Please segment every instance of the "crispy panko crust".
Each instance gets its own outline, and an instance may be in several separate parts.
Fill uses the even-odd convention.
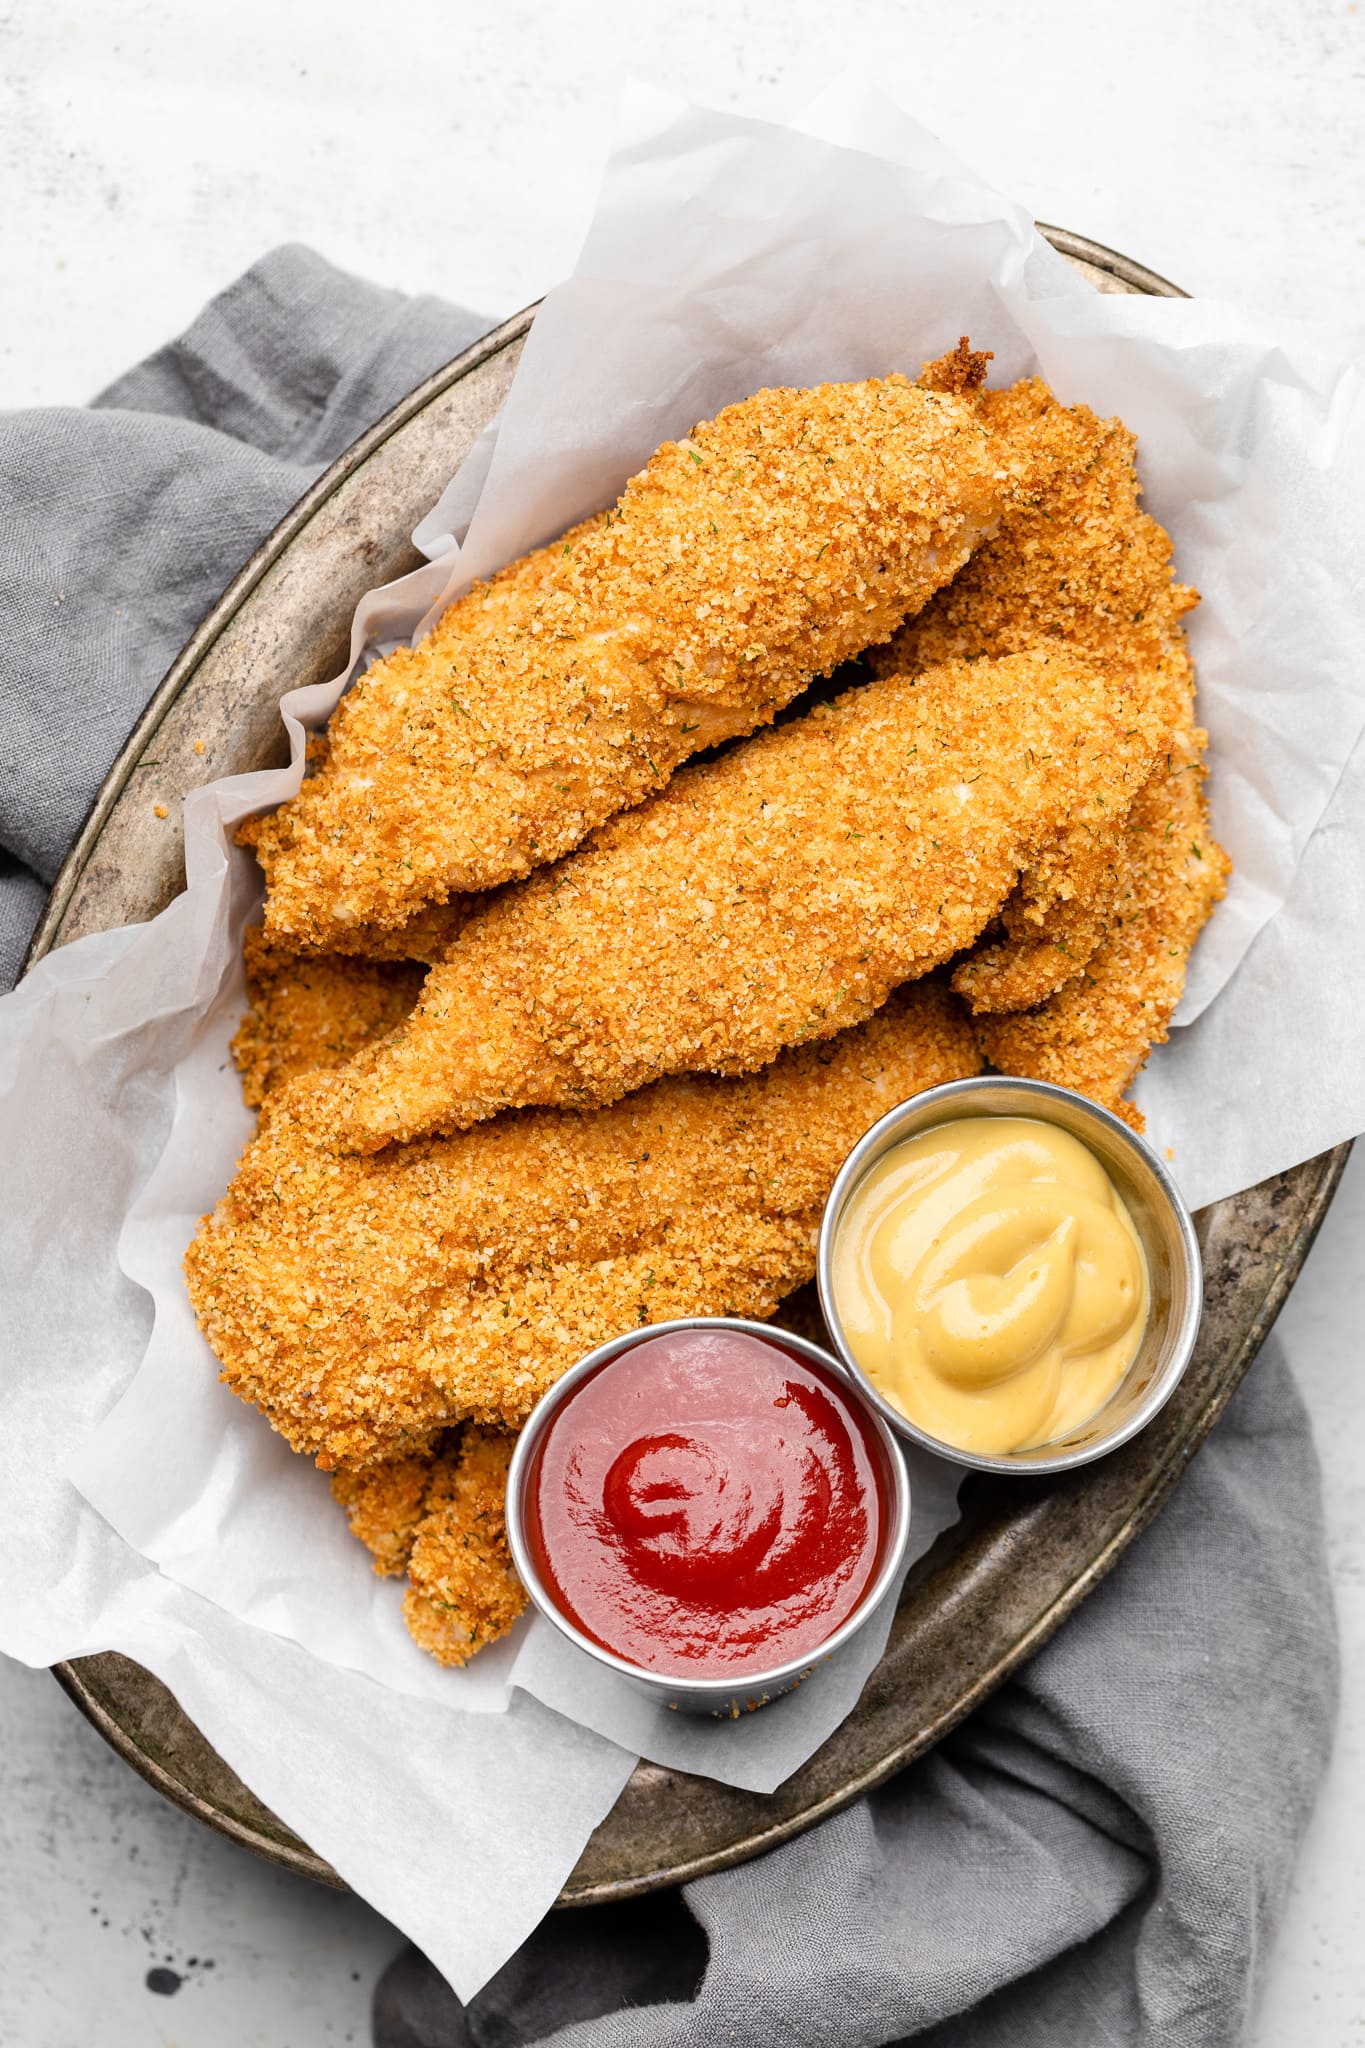
[[[417,648],[401,647],[372,663],[341,699],[325,731],[308,742],[309,771],[298,795],[271,812],[248,819],[238,828],[237,842],[254,850],[267,878],[265,929],[295,947],[381,958],[420,956],[432,925],[439,935],[446,905],[459,922],[466,897],[454,888],[419,890],[412,883],[406,814],[389,824],[387,809],[393,793],[372,780],[385,745],[429,746],[427,699],[439,694],[451,719],[470,718],[458,684],[482,651],[536,612],[563,559],[605,524],[605,513],[571,529],[557,541],[523,556],[449,606]],[[360,867],[352,890],[338,889],[338,867]],[[365,907],[369,895],[382,904],[382,916],[373,916]],[[385,865],[398,871],[380,893]],[[422,934],[414,947],[410,931]]]
[[[528,1602],[514,1570],[506,1534],[505,1489],[515,1436],[508,1432],[471,1427],[446,1433],[429,1453],[402,1455],[357,1472],[339,1471],[332,1478],[333,1495],[346,1511],[352,1533],[370,1550],[379,1575],[409,1578],[403,1601],[404,1620],[418,1645],[446,1665],[459,1665],[508,1631]]]
[[[476,898],[461,894],[444,903],[419,907],[403,924],[387,927],[364,924],[331,928],[329,947],[306,946],[289,939],[276,942],[297,953],[323,957],[347,957],[376,962],[415,962],[429,965],[440,961],[476,905]]]
[[[924,983],[901,993],[861,1029],[788,1053],[761,1073],[741,1080],[672,1078],[595,1114],[542,1111],[505,1117],[465,1134],[362,1155],[338,1151],[335,1137],[340,1081],[332,1072],[303,1077],[270,1099],[232,1185],[185,1255],[190,1297],[228,1385],[262,1410],[291,1444],[329,1469],[429,1449],[439,1431],[461,1419],[518,1427],[542,1391],[581,1355],[625,1327],[690,1314],[768,1315],[781,1297],[812,1275],[820,1209],[843,1159],[861,1134],[894,1103],[926,1087],[980,1070],[970,1024],[946,990]]]
[[[829,1350],[835,1349],[820,1303],[818,1289],[814,1281],[808,1281],[783,1298],[770,1318],[775,1328],[789,1330]]]
[[[384,962],[422,962],[431,965],[441,958],[475,905],[475,897],[457,893],[443,901],[418,905],[400,922],[387,926],[330,920],[308,935],[267,930],[268,941],[278,957],[301,955],[354,958]],[[292,831],[292,810],[288,804],[275,813],[245,820],[237,832],[238,843],[255,848],[262,842],[273,845],[277,838]],[[325,777],[330,745],[327,733],[312,736],[307,749],[312,775]],[[447,614],[431,638],[446,635],[451,614]],[[527,565],[517,564],[518,573]]]
[[[981,1017],[976,1028],[983,1053],[1002,1072],[1046,1080],[1082,1092],[1142,1130],[1142,1115],[1122,1098],[1154,1046],[1165,1042],[1195,940],[1224,892],[1231,863],[1209,833],[1201,756],[1206,736],[1189,721],[1177,745],[1134,803],[1127,827],[1123,893],[1113,912],[1107,936],[1084,968],[1038,1009],[1022,1014]]]
[[[453,605],[427,640],[377,661],[336,708],[325,756],[293,802],[242,830],[267,870],[266,929],[336,949],[338,928],[402,923],[417,906],[501,884],[560,857],[606,819],[660,787],[690,754],[769,722],[811,679],[889,635],[955,573],[997,519],[1007,481],[974,399],[891,378],[757,393],[659,449],[612,510],[506,570]]]
[[[515,1572],[506,1533],[505,1504],[507,1473],[516,1438],[508,1432],[472,1427],[462,1431],[455,1452],[437,1458],[408,1563],[409,1586],[403,1601],[404,1620],[416,1643],[445,1666],[461,1666],[480,1649],[506,1634],[527,1606],[527,1596]]]
[[[434,1470],[444,1448],[440,1443],[431,1452],[401,1454],[358,1471],[340,1471],[332,1476],[333,1497],[345,1509],[352,1534],[372,1553],[376,1572],[383,1576],[400,1576],[405,1571],[423,1517]]]
[[[1134,437],[1116,420],[1101,420],[1083,406],[1067,408],[1040,381],[1030,380],[982,398],[981,415],[1008,453],[1018,479],[995,537],[983,545],[953,583],[873,657],[874,666],[924,669],[949,657],[1001,656],[1043,638],[1057,639],[1140,697],[1164,705],[1172,727],[1188,726],[1194,680],[1180,623],[1197,594],[1173,580],[1169,535],[1140,508]],[[980,1011],[1025,1009],[1043,1000],[1081,968],[1099,944],[1127,887],[1123,819],[1099,827],[1083,859],[1073,860],[1048,897],[1022,891],[1005,907],[1005,936],[981,948],[958,970],[953,984]]]
[[[241,1074],[244,1099],[250,1107],[260,1107],[269,1092],[297,1074],[342,1065],[363,1047],[401,1023],[418,999],[426,970],[412,962],[388,963],[294,952],[253,926],[246,933],[244,947],[249,1007],[232,1042],[232,1054]]]
[[[1169,534],[1140,508],[1134,437],[1118,419],[1102,420],[1082,405],[1067,408],[1036,378],[981,395],[978,411],[1014,467],[1016,482],[995,534],[976,550],[969,565],[870,659],[875,670],[916,672],[950,659],[1005,655],[1040,639],[1062,639],[1097,668],[1128,675],[1156,670],[1181,643],[1180,619],[1197,603],[1197,592],[1173,581]]]
[[[787,1045],[824,1037],[871,1014],[896,984],[922,976],[971,943],[998,913],[1024,870],[1040,894],[1088,857],[1095,832],[1124,813],[1168,737],[1157,714],[1056,648],[1040,647],[1001,661],[948,664],[919,678],[883,677],[713,761],[681,771],[667,790],[601,829],[589,846],[476,914],[428,980],[416,1011],[392,1036],[361,1053],[343,1075],[342,1131],[361,1150],[437,1129],[462,1128],[512,1105],[605,1103],[668,1072],[751,1072]]]

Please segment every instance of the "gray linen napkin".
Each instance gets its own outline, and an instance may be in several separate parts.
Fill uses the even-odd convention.
[[[0,415],[0,554],[5,622],[0,674],[0,988],[16,975],[42,900],[118,749],[161,676],[229,579],[319,472],[390,406],[489,327],[486,318],[427,298],[409,298],[349,278],[304,248],[283,248],[266,257],[207,307],[186,335],[119,380],[86,409],[56,408]]]
[[[1278,1348],[1271,1344],[1160,1519],[1048,1649],[926,1760],[822,1828],[742,1869],[624,1908],[552,1916],[467,2010],[414,1950],[398,1959],[375,1994],[376,2048],[505,2048],[542,2039],[561,2048],[864,2048],[913,2038],[925,2048],[1210,2048],[1239,2040],[1329,1746],[1337,1674],[1316,1465],[1306,1417]],[[365,286],[298,248],[272,253],[207,308],[189,332],[83,409],[0,417],[0,578],[7,628],[0,645],[0,977],[12,978],[49,883],[127,729],[185,638],[235,569],[323,465],[391,403],[482,331],[477,315]]]

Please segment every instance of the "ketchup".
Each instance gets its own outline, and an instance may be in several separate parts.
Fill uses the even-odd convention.
[[[647,1339],[607,1362],[565,1401],[547,1431],[529,1492],[528,1535],[544,1583],[567,1618],[595,1643],[640,1668],[693,1677],[728,1676],[744,1665],[760,1671],[815,1650],[851,1615],[876,1574],[888,1522],[881,1445],[838,1377],[771,1342],[736,1331],[697,1330]]]

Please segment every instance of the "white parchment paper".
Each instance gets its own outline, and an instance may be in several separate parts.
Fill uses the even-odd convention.
[[[844,87],[791,130],[632,93],[579,268],[540,311],[504,411],[417,533],[432,562],[359,608],[346,677],[284,699],[294,765],[198,790],[185,805],[187,892],[151,925],[85,940],[48,959],[0,1007],[0,1140],[9,1169],[1,1265],[8,1364],[0,1389],[0,1519],[12,1564],[0,1584],[0,1647],[33,1663],[115,1647],[156,1671],[251,1787],[417,1942],[467,1997],[529,1933],[640,1754],[762,1791],[782,1782],[852,1705],[889,1622],[791,1698],[741,1724],[696,1723],[655,1711],[540,1628],[525,1625],[463,1673],[441,1673],[405,1637],[393,1587],[374,1579],[318,1476],[222,1389],[184,1298],[178,1262],[199,1214],[217,1199],[250,1128],[225,1051],[241,1002],[239,935],[259,896],[254,864],[229,841],[238,819],[298,787],[304,725],[320,724],[369,648],[418,632],[455,590],[611,499],[660,441],[760,386],[913,370],[965,333],[994,350],[1002,379],[1041,369],[1063,397],[1119,413],[1138,431],[1149,506],[1174,532],[1179,572],[1205,593],[1192,630],[1213,754],[1215,822],[1237,865],[1233,887],[1197,951],[1181,1028],[1154,1062],[1139,1094],[1192,1202],[1229,1193],[1365,1127],[1365,961],[1349,939],[1365,906],[1364,411],[1359,376],[1214,305],[1097,296],[1036,237],[1028,221],[876,93]],[[926,1459],[914,1470],[917,1548],[953,1518],[953,1475]]]

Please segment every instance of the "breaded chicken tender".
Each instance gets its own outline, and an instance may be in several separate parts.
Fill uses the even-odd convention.
[[[1085,894],[1058,899],[1039,909],[1017,892],[1004,909],[1001,935],[978,944],[954,970],[951,983],[976,1015],[1024,1011],[1046,1000],[1089,960],[1107,932],[1125,886],[1126,829],[1131,812],[1104,833],[1102,843],[1092,850],[1099,872],[1093,866],[1084,881]]]
[[[403,921],[390,925],[328,921],[319,931],[305,936],[271,931],[265,935],[276,959],[304,955],[327,958],[340,957],[391,963],[422,962],[433,964],[441,958],[476,902],[471,896],[456,893],[443,902],[417,905]],[[290,829],[288,805],[273,814],[244,821],[237,834],[240,843],[254,847],[262,837],[269,840]],[[308,758],[314,775],[325,776],[329,750],[328,735],[315,735],[308,744]]]
[[[416,1643],[445,1666],[461,1666],[481,1648],[506,1634],[527,1606],[527,1596],[514,1570],[506,1531],[505,1502],[507,1475],[516,1438],[507,1432],[469,1427],[461,1433],[456,1450],[437,1459],[408,1562],[409,1586],[403,1601],[404,1620]]]
[[[1066,407],[1037,379],[982,396],[979,412],[1007,453],[1018,479],[994,538],[983,544],[959,576],[872,658],[875,667],[920,671],[952,657],[1002,656],[1043,639],[1059,640],[1139,698],[1163,705],[1172,726],[1188,726],[1194,681],[1180,621],[1197,600],[1196,592],[1172,579],[1170,536],[1140,508],[1134,437],[1118,420],[1100,420],[1084,406]],[[1090,845],[1047,902],[1022,891],[1005,907],[1004,934],[957,970],[954,985],[979,1011],[1023,1009],[1041,1002],[1081,968],[1102,940],[1126,888],[1124,820],[1098,824]]]
[[[333,1498],[346,1510],[351,1531],[372,1553],[376,1572],[383,1576],[398,1576],[406,1572],[444,1440],[440,1440],[431,1451],[396,1455],[360,1471],[340,1471],[332,1477]]]
[[[401,1455],[356,1472],[342,1471],[332,1477],[333,1496],[347,1511],[351,1531],[371,1552],[380,1575],[409,1577],[402,1605],[405,1621],[417,1645],[446,1665],[462,1665],[481,1648],[506,1633],[528,1602],[513,1567],[506,1534],[505,1488],[515,1438],[511,1433],[474,1428],[444,1434],[429,1453]]]
[[[1108,934],[1086,965],[1039,1008],[1024,1014],[983,1017],[976,1028],[984,1055],[1002,1072],[1045,1080],[1082,1092],[1142,1130],[1142,1115],[1123,1098],[1154,1046],[1165,1042],[1196,938],[1225,891],[1230,862],[1209,833],[1201,757],[1205,736],[1190,721],[1169,756],[1135,801],[1127,824],[1123,893],[1113,913]]]
[[[371,918],[362,907],[362,890],[332,901],[338,863],[364,861],[377,873],[411,859],[401,831],[386,820],[387,793],[368,778],[387,745],[406,744],[414,721],[429,718],[415,700],[443,688],[451,717],[467,716],[454,677],[463,676],[479,651],[532,616],[566,556],[604,525],[608,514],[598,514],[550,544],[520,558],[449,606],[417,648],[400,647],[371,663],[342,698],[325,733],[314,735],[307,748],[309,771],[298,795],[271,812],[245,820],[236,833],[238,843],[254,849],[267,878],[266,931],[292,946],[374,958],[422,957],[431,931],[444,932],[446,905],[458,922],[464,899],[458,890],[414,891],[396,908],[386,895],[381,918]]]
[[[765,724],[816,676],[889,635],[960,568],[998,518],[1006,480],[973,399],[891,378],[754,394],[657,452],[612,509],[459,599],[425,641],[376,661],[336,708],[324,757],[295,800],[242,830],[267,872],[266,930],[340,951],[346,927],[401,925],[417,907],[504,883],[560,857],[606,819],[658,789],[692,753]]]
[[[1168,738],[1158,714],[1064,652],[1043,647],[999,661],[949,663],[918,678],[886,676],[714,760],[682,771],[666,791],[602,828],[588,847],[477,913],[429,977],[416,1011],[391,1037],[362,1052],[342,1074],[339,1107],[344,1135],[360,1149],[471,1124],[512,1105],[605,1103],[668,1072],[752,1072],[785,1046],[824,1037],[873,1013],[896,984],[922,976],[971,943],[999,913],[1022,875],[1039,901],[1089,858],[1095,833],[1123,815]]]
[[[329,928],[327,947],[308,946],[288,938],[277,942],[283,948],[320,957],[347,957],[383,963],[412,962],[434,964],[440,960],[478,902],[474,897],[458,894],[445,903],[421,906],[401,924],[390,927],[362,924]]]
[[[1171,653],[1183,648],[1180,620],[1197,602],[1197,592],[1173,580],[1171,540],[1163,527],[1141,510],[1135,436],[1117,419],[1101,419],[1083,405],[1067,407],[1037,378],[979,396],[978,413],[1009,459],[1016,480],[995,533],[976,550],[969,565],[870,659],[875,670],[917,672],[951,659],[1006,655],[1041,639],[1061,639],[1094,666],[1127,678],[1157,670]]]
[[[244,1100],[258,1108],[271,1090],[299,1073],[341,1065],[372,1040],[386,1034],[406,1017],[420,995],[426,969],[413,962],[386,963],[325,955],[299,954],[269,938],[258,926],[245,934],[248,1010],[232,1041],[232,1054],[241,1074]]]
[[[189,1290],[200,1324],[234,1392],[257,1405],[292,1445],[330,1470],[429,1449],[440,1431],[462,1419],[516,1428],[558,1374],[599,1343],[631,1326],[692,1314],[769,1315],[783,1296],[812,1276],[820,1210],[845,1155],[885,1110],[921,1089],[980,1070],[970,1023],[948,992],[930,982],[899,993],[868,1023],[833,1040],[792,1051],[750,1079],[672,1078],[595,1114],[543,1111],[507,1116],[462,1135],[359,1155],[338,1149],[335,1133],[341,1083],[335,1072],[303,1076],[269,1099],[232,1185],[185,1255]]]

